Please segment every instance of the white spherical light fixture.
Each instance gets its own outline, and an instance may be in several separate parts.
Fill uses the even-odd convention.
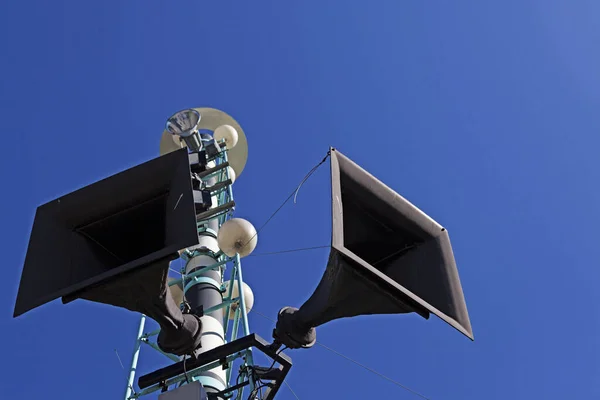
[[[254,296],[252,291],[250,287],[244,282],[242,283],[244,300],[246,308],[246,315],[250,312],[254,304]],[[239,306],[239,286],[237,281],[234,281],[231,298],[235,302],[231,304],[229,315],[229,319],[234,319],[236,310]],[[225,295],[229,295],[229,287],[230,283],[228,280],[225,284]]]
[[[248,144],[246,136],[243,129],[237,121],[224,112],[213,108],[202,107],[193,109],[202,115],[195,129],[199,131],[208,130],[214,132],[220,127],[226,125],[231,126],[236,133],[237,141],[233,149],[234,142],[226,144],[229,148],[228,155],[228,161],[238,177],[242,173],[246,164],[248,156]],[[163,155],[178,150],[187,146],[184,138],[170,130],[165,129],[161,137],[160,146],[160,154]],[[225,133],[219,133],[217,136],[223,135],[222,139],[225,139]]]
[[[239,218],[234,218],[225,222],[220,228],[217,237],[219,247],[223,253],[230,257],[232,257],[238,254],[242,257],[249,255],[255,248],[257,244],[257,232],[253,225],[247,220]]]
[[[231,179],[232,184],[234,183],[236,179],[236,174],[234,169],[230,166],[228,166],[227,169],[229,177],[230,181]]]
[[[230,125],[221,125],[214,130],[213,136],[215,140],[219,142],[224,139],[226,145],[228,149],[234,148],[238,142],[239,137],[237,132],[235,128]]]

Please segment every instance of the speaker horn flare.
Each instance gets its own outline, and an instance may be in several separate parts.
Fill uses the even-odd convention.
[[[473,334],[455,261],[447,230],[419,209],[339,152],[332,148],[331,154],[332,210],[332,242],[330,255],[324,275],[311,297],[298,309],[286,307],[280,311],[274,334],[275,341],[292,348],[310,347],[316,338],[314,328],[332,320],[362,315],[416,313],[427,319],[433,313],[472,340]]]
[[[178,250],[198,244],[194,195],[191,179],[190,160],[186,149],[181,149],[142,164],[83,188],[38,207],[31,235],[14,310],[14,318],[61,296],[64,304],[79,298],[120,307],[142,313],[157,321],[162,328],[157,342],[164,351],[178,355],[189,354],[200,344],[201,326],[199,319],[195,316],[182,313],[169,292],[167,277],[170,262],[178,257]]]

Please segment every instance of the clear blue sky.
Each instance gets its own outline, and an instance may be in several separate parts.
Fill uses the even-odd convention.
[[[121,399],[126,379],[113,350],[128,364],[138,318],[128,311],[80,301],[64,306],[57,301],[12,320],[12,311],[36,206],[158,155],[159,138],[167,116],[186,107],[212,106],[227,111],[242,124],[249,140],[249,161],[235,185],[238,215],[260,226],[332,144],[449,229],[476,338],[472,343],[436,318],[426,321],[416,316],[375,316],[336,321],[318,329],[318,340],[436,400],[591,399],[600,397],[600,256],[597,227],[600,223],[599,157],[600,101],[600,3],[594,0],[439,1],[236,2],[158,1],[54,2],[48,1],[4,1],[0,7],[0,115],[2,123],[1,193],[2,279],[0,294],[1,358],[0,399]],[[419,398],[317,346],[310,350],[290,352],[295,363],[288,381],[300,399],[415,399]],[[326,262],[327,250],[244,259],[245,275],[256,296],[255,309],[274,318],[281,305],[300,305],[316,286]],[[301,189],[297,205],[288,205],[261,233],[256,253],[327,244],[330,236],[328,167],[323,167]],[[268,338],[273,324],[251,313],[251,328]],[[142,358],[144,372],[163,365],[162,358]],[[295,399],[285,387],[278,399]]]

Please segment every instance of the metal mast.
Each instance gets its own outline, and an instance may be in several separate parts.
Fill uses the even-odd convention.
[[[183,311],[199,316],[202,323],[201,346],[189,357],[180,358],[162,351],[155,340],[160,331],[145,332],[145,316],[141,315],[139,330],[136,339],[124,400],[132,400],[160,390],[164,392],[171,386],[180,386],[198,381],[209,398],[230,398],[237,390],[237,399],[243,398],[245,385],[249,387],[251,398],[258,398],[260,379],[272,380],[265,398],[273,398],[291,365],[290,360],[283,354],[269,353],[268,343],[255,335],[251,335],[247,315],[253,303],[253,295],[248,285],[244,283],[240,253],[245,256],[254,248],[257,238],[256,231],[247,221],[233,218],[235,206],[232,184],[242,171],[247,157],[247,144],[243,130],[233,118],[219,110],[207,108],[196,108],[201,117],[197,131],[203,150],[199,158],[206,157],[205,169],[194,176],[201,183],[196,183],[210,198],[210,207],[196,216],[199,239],[199,245],[180,251],[180,256],[185,265],[180,271],[181,277],[171,279],[169,283],[173,297],[181,306]],[[141,347],[151,347],[177,363],[140,378],[140,391],[134,391]],[[197,141],[165,131],[161,141],[161,155],[186,146],[190,147],[199,145]],[[255,367],[252,354],[252,346],[258,347],[281,365],[277,369]],[[229,227],[227,234],[218,235],[224,223]],[[246,222],[246,230],[237,228],[235,222]],[[214,361],[208,363],[201,362],[204,356]]]
[[[331,157],[332,238],[329,258],[322,278],[311,297],[300,308],[284,307],[279,312],[271,344],[250,331],[247,316],[255,301],[251,290],[243,281],[241,259],[255,250],[258,233],[250,222],[233,216],[235,208],[232,185],[243,170],[247,159],[247,141],[241,126],[225,112],[210,108],[182,109],[168,119],[160,144],[161,156],[60,197],[37,208],[14,311],[14,318],[60,297],[65,304],[78,299],[119,307],[141,314],[124,400],[135,400],[160,390],[159,400],[273,400],[290,369],[292,361],[277,349],[309,348],[316,343],[316,328],[333,320],[363,315],[416,313],[427,319],[432,313],[473,341],[473,333],[447,229],[334,148],[309,172],[284,205],[319,166]],[[146,345],[171,360],[168,365],[142,376],[137,376],[141,351]],[[258,350],[271,359],[268,367],[255,365],[253,352]],[[160,329],[148,332],[145,319],[155,320]],[[185,265],[175,272],[170,262],[179,258]],[[169,277],[169,270],[179,275]]]

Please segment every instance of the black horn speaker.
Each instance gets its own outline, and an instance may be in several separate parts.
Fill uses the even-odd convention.
[[[433,313],[471,339],[473,335],[461,285],[447,230],[400,195],[385,185],[341,153],[331,149],[332,212],[332,244],[328,263],[324,274],[314,293],[299,309],[287,307],[280,310],[274,335],[275,341],[291,348],[308,347],[313,345],[316,338],[315,327],[335,319],[372,314],[416,313],[426,318]]]
[[[62,296],[63,304],[79,298],[121,307],[146,314],[161,325],[161,333],[157,341],[163,350],[176,354],[186,354],[198,346],[201,328],[199,319],[192,315],[183,315],[171,297],[167,281],[169,262],[178,257],[177,250],[197,244],[196,207],[190,169],[190,160],[186,148],[165,155],[107,178],[38,207],[35,217],[14,310],[14,317]]]

